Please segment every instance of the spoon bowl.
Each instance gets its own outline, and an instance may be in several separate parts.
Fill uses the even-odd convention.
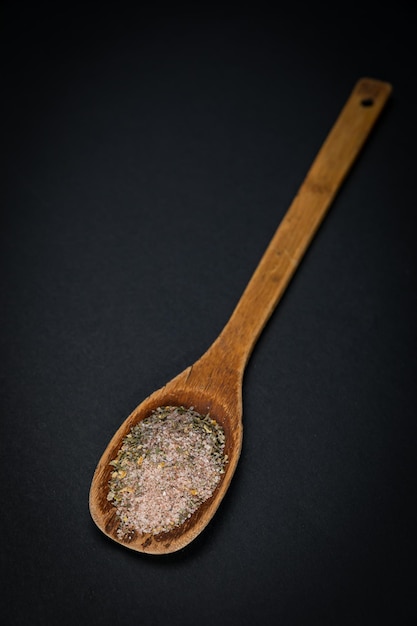
[[[311,241],[385,105],[392,89],[388,83],[364,77],[358,81],[313,163],[307,175],[263,256],[226,326],[212,345],[200,359],[142,402],[121,425],[109,443],[96,468],[91,485],[89,502],[91,515],[96,524],[106,536],[131,549],[148,554],[167,554],[182,549],[198,536],[213,517],[228,489],[240,456],[243,435],[242,414],[242,386],[244,370],[256,341],[284,292]],[[181,525],[169,531],[154,535],[135,531],[120,539],[117,532],[119,522],[114,505],[107,499],[112,468],[109,464],[116,456],[124,438],[133,426],[148,416],[155,409],[165,405],[191,407],[201,414],[210,414],[223,428],[225,435],[225,452],[229,460],[221,479],[212,495]]]
[[[122,424],[109,443],[96,469],[90,493],[90,512],[95,522],[105,534],[135,550],[155,554],[174,552],[184,547],[198,535],[212,518],[228,488],[239,459],[242,443],[242,425],[241,372],[235,370],[228,379],[230,384],[226,384],[223,389],[218,389],[213,374],[219,371],[216,350],[212,349],[193,366],[188,368],[163,387],[152,394],[141,403]],[[119,521],[114,506],[107,499],[108,485],[113,467],[108,463],[115,458],[123,440],[133,426],[149,415],[156,408],[169,405],[191,407],[202,415],[210,414],[223,429],[225,434],[225,453],[229,457],[222,479],[211,497],[203,503],[186,522],[170,531],[158,535],[133,533],[120,540],[117,535]]]

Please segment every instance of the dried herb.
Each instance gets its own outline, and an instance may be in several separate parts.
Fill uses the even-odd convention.
[[[109,483],[108,498],[116,508],[116,513],[119,518],[118,536],[121,538],[134,532],[157,534],[168,531],[184,523],[214,491],[220,480],[228,460],[224,454],[225,436],[222,428],[210,415],[202,416],[191,408],[166,406],[158,408],[131,429],[123,441],[116,458],[109,462],[113,469]]]

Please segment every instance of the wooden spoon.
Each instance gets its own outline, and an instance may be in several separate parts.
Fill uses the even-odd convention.
[[[167,554],[183,548],[199,535],[214,515],[229,486],[239,459],[242,443],[242,380],[245,367],[255,343],[281,297],[335,196],[382,110],[391,92],[391,85],[368,77],[358,81],[311,167],[296,196],[276,232],[226,326],[205,354],[191,366],[143,401],[122,424],[111,440],[98,463],[92,482],[89,501],[92,519],[107,536],[129,548],[141,552],[155,554]],[[157,535],[134,533],[126,540],[117,537],[118,520],[114,506],[107,500],[109,479],[112,468],[108,463],[116,457],[122,441],[133,425],[149,415],[152,410],[165,405],[193,407],[201,414],[209,413],[224,428],[226,439],[225,453],[230,457],[225,473],[214,493],[185,523],[169,532]]]

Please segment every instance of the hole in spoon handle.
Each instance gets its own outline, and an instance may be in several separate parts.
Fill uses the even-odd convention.
[[[223,358],[242,372],[259,335],[280,299],[345,178],[356,159],[385,105],[392,89],[389,83],[370,78],[362,78],[357,83],[320,149],[297,194],[277,230],[227,324],[208,353],[215,359]]]

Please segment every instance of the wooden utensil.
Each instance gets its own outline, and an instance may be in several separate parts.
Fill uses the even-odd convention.
[[[388,83],[369,78],[364,78],[358,81],[312,165],[306,177],[270,243],[226,326],[205,354],[195,363],[143,401],[122,424],[109,443],[98,464],[92,480],[89,502],[92,519],[106,535],[130,549],[150,554],[167,554],[185,547],[204,529],[215,513],[229,486],[240,456],[242,441],[242,383],[244,370],[255,343],[281,297],[325,215],[390,95],[391,87]],[[117,534],[118,520],[114,506],[107,500],[109,479],[112,468],[109,463],[116,456],[122,440],[134,425],[150,414],[153,409],[165,405],[192,407],[201,414],[209,413],[223,427],[226,437],[226,449],[229,460],[225,473],[214,493],[185,523],[169,532],[157,535],[134,533],[127,539],[118,539]]]

